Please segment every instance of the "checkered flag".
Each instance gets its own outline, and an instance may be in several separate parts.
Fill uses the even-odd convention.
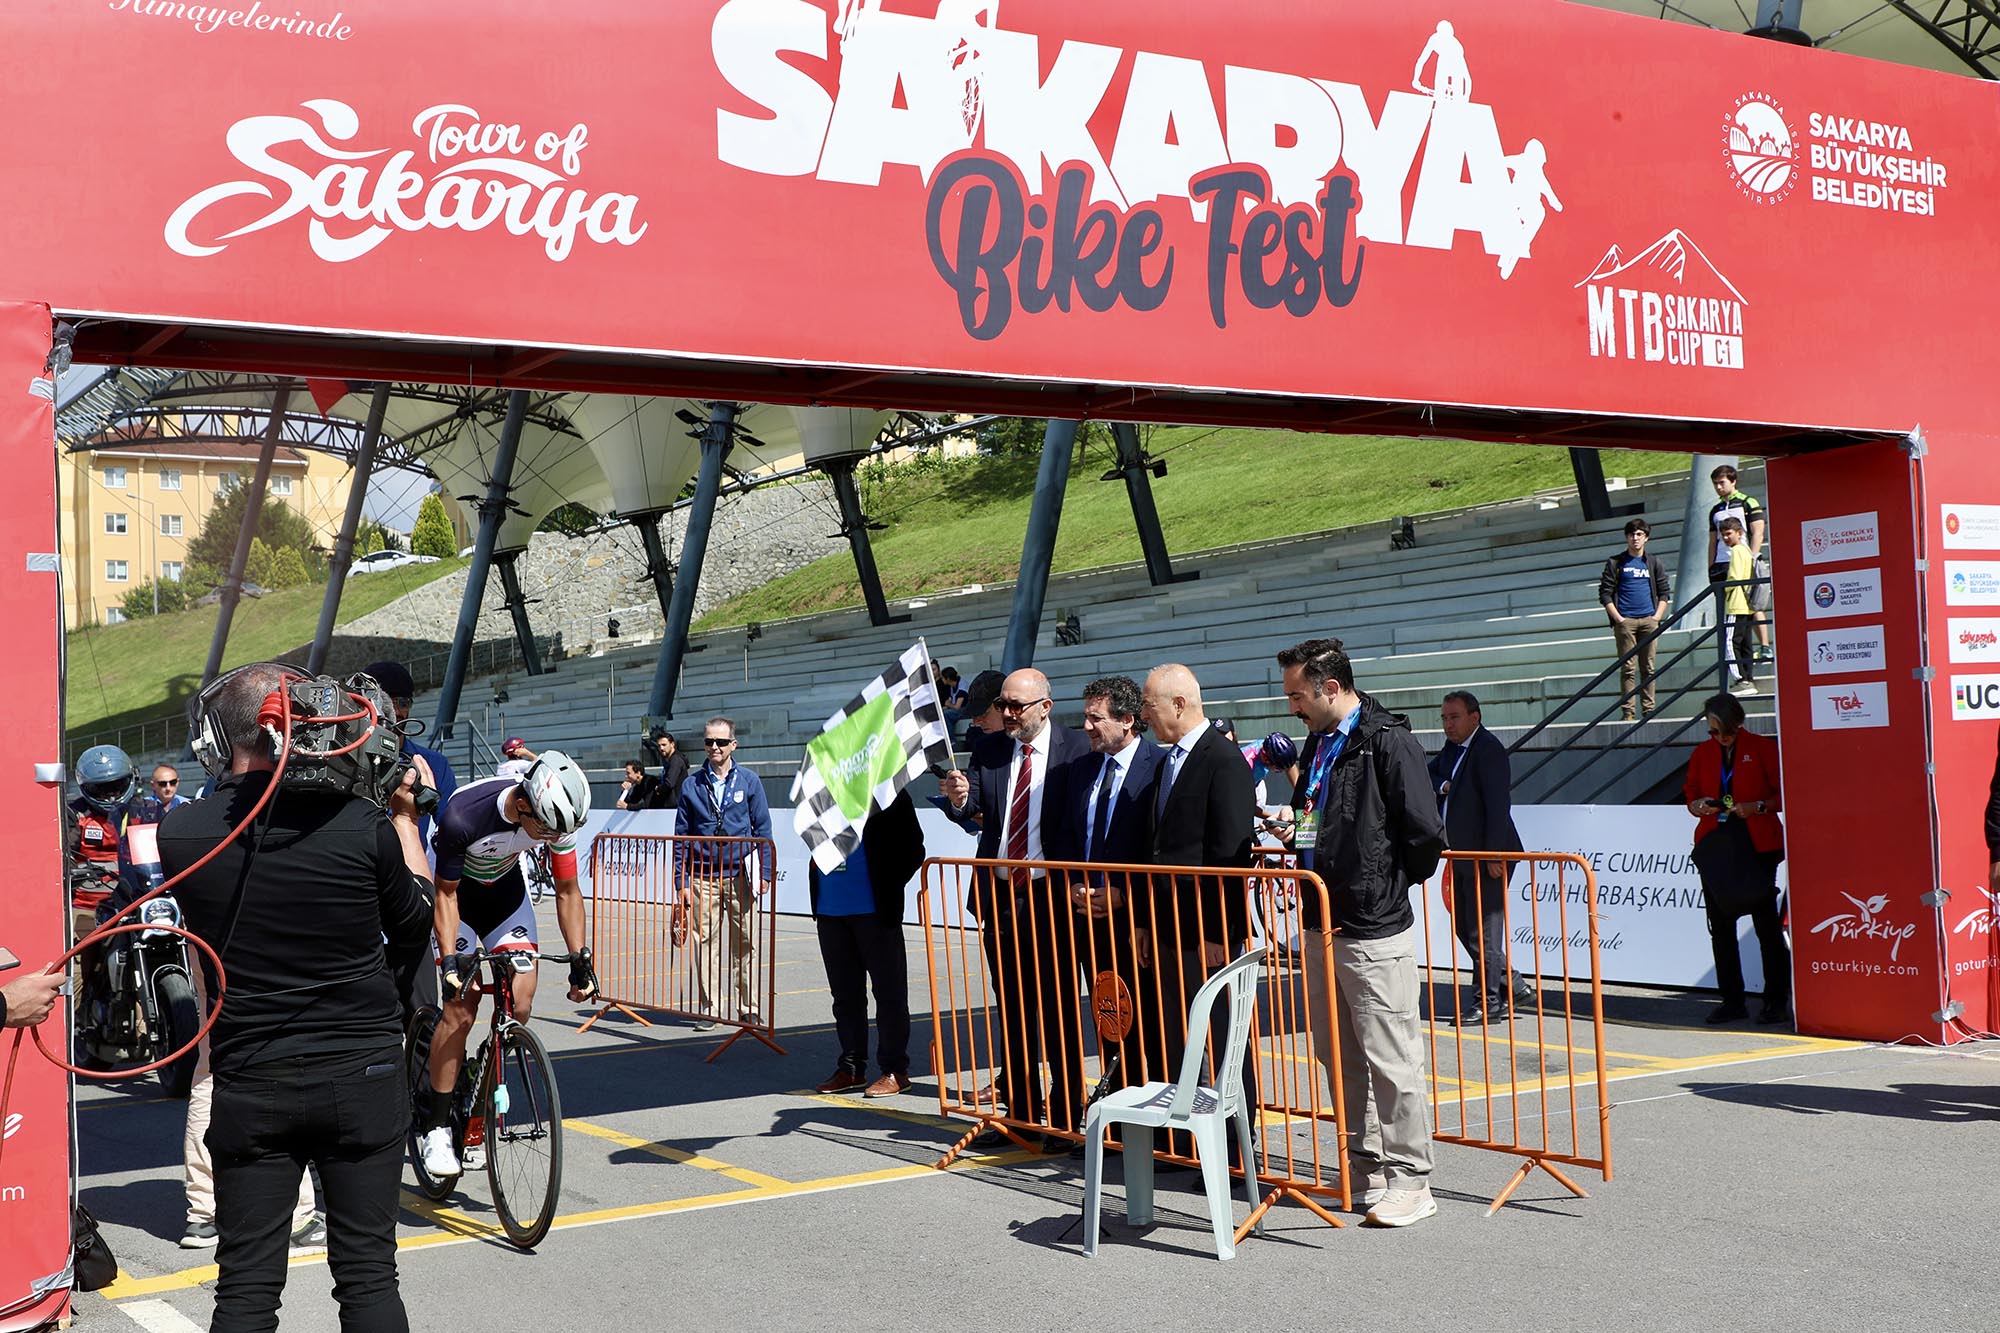
[[[820,735],[810,742],[790,792],[794,805],[794,829],[823,873],[837,869],[859,844],[869,815],[887,806],[908,783],[936,762],[950,762],[951,747],[942,704],[931,670],[927,647],[921,639],[825,724]]]

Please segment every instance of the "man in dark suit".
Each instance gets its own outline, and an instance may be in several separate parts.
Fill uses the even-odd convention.
[[[1062,1026],[1065,1010],[1074,1013],[1077,971],[1065,888],[1041,872],[1022,868],[998,876],[986,871],[975,875],[972,906],[982,925],[982,947],[1000,1000],[998,1016],[1003,1030],[997,1093],[1013,1118],[1081,1131],[1081,1054],[1075,1022]],[[1003,732],[975,738],[968,770],[949,773],[939,782],[952,819],[978,834],[977,857],[1033,861],[1059,858],[1073,844],[1062,823],[1075,762],[1089,751],[1084,735],[1051,722],[1053,703],[1046,675],[1029,667],[1006,676],[996,705],[1002,712]],[[1047,1046],[1052,1086],[1045,1097],[1039,1072]],[[1049,1147],[1066,1151],[1069,1143],[1055,1139]]]
[[[1114,676],[1092,681],[1084,690],[1084,727],[1093,751],[1079,760],[1069,785],[1069,806],[1062,825],[1075,840],[1064,859],[1115,865],[1143,865],[1151,862],[1154,788],[1165,751],[1140,734],[1141,692],[1130,677]],[[1129,871],[1089,872],[1071,883],[1071,899],[1078,917],[1079,961],[1090,988],[1092,1023],[1099,1036],[1099,1055],[1110,1087],[1123,1087],[1172,1075],[1160,1072],[1164,1052],[1150,1047],[1141,1056],[1146,1025],[1139,1016],[1148,995],[1147,973],[1138,963],[1137,938],[1151,929],[1151,901],[1143,877],[1135,892]]]
[[[1250,771],[1238,749],[1207,723],[1197,679],[1187,667],[1169,663],[1149,673],[1142,695],[1142,717],[1166,750],[1156,782],[1149,862],[1163,866],[1249,867],[1252,862],[1254,794]],[[1203,982],[1237,955],[1250,933],[1244,880],[1177,875],[1155,878],[1151,956],[1161,980],[1162,1025],[1167,1068],[1159,1078],[1175,1079],[1186,1043],[1200,1037],[1185,1031],[1188,1006]],[[1227,1030],[1227,1005],[1218,1004],[1212,1018],[1211,1050],[1218,1065]],[[1244,1083],[1249,1105],[1255,1107],[1255,1056],[1244,1059]],[[1147,942],[1141,938],[1141,963],[1147,961]]]
[[[1444,697],[1439,718],[1448,743],[1427,764],[1449,847],[1461,851],[1519,852],[1523,846],[1511,814],[1511,776],[1507,748],[1482,725],[1479,701],[1468,691],[1453,691]],[[1466,862],[1453,862],[1452,917],[1454,930],[1471,961],[1475,983],[1484,982],[1478,1003],[1458,1020],[1465,1026],[1508,1021],[1511,1016],[1505,898],[1509,878],[1506,861]],[[1513,979],[1511,997],[1532,1006],[1535,992],[1524,979]]]

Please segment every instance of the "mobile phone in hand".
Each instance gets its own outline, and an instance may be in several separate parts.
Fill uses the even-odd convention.
[[[0,947],[0,971],[10,970],[20,966],[20,959],[5,947]]]

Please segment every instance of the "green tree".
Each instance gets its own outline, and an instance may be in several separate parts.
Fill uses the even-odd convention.
[[[272,587],[274,556],[272,549],[260,537],[253,538],[244,571],[245,580],[267,588]]]
[[[224,572],[228,569],[243,520],[250,487],[237,480],[225,485],[204,519],[200,533],[188,544],[188,564],[202,563]],[[283,501],[267,497],[260,510],[254,534],[271,552],[287,546],[298,550],[310,569],[317,561],[313,526]]]
[[[354,554],[358,557],[375,553],[384,549],[382,529],[379,524],[371,522],[363,525],[357,536]]]
[[[270,573],[271,582],[267,585],[277,590],[302,586],[310,581],[310,576],[300,552],[294,548],[287,547],[278,551],[272,561]]]
[[[456,550],[455,536],[440,495],[434,492],[424,496],[412,531],[410,549],[413,554],[434,556],[444,558],[454,555]]]

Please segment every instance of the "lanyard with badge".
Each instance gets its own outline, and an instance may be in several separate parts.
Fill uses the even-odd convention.
[[[1735,803],[1732,790],[1733,782],[1733,774],[1737,759],[1736,746],[1723,747],[1719,786],[1720,798],[1720,809],[1717,815],[1717,823],[1726,822],[1731,816]]]
[[[1316,850],[1320,818],[1319,807],[1322,788],[1345,739],[1344,734],[1336,730],[1325,734],[1315,752],[1314,761],[1305,790],[1304,807],[1298,810],[1293,842],[1294,850],[1302,852]]]

